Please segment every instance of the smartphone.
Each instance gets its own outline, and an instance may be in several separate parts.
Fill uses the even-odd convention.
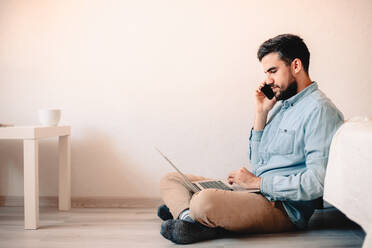
[[[267,84],[265,84],[264,87],[261,88],[261,92],[264,93],[264,94],[267,98],[271,100],[275,95],[271,87],[272,86],[270,86]]]

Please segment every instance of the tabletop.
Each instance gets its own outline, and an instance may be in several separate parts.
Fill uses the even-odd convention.
[[[36,139],[53,137],[70,135],[71,130],[71,126],[14,126],[10,127],[0,127],[0,139]]]

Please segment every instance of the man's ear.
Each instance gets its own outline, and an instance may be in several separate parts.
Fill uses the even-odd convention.
[[[302,61],[299,59],[297,58],[293,60],[291,64],[291,69],[293,74],[298,74],[302,69],[303,71],[303,68]]]

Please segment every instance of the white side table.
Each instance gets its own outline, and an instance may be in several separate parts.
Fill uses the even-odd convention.
[[[70,151],[70,136],[71,126],[65,126],[47,127],[41,126],[17,126],[13,127],[0,127],[0,139],[19,139],[23,140],[24,146],[24,201],[25,223],[25,229],[37,229],[39,225],[39,190],[38,167],[38,140],[44,138],[55,137],[59,137],[59,210],[69,211],[71,207],[71,174]]]

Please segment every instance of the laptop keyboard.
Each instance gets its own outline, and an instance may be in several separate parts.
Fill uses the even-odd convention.
[[[227,186],[221,181],[207,181],[205,182],[197,182],[204,188],[212,188],[226,190],[232,191],[232,189]]]

